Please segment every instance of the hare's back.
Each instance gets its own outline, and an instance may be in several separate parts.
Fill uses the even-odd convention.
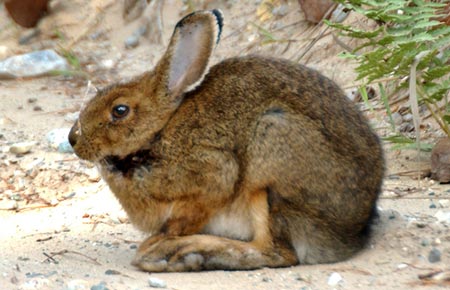
[[[215,122],[234,122],[233,127],[249,126],[267,112],[283,112],[289,114],[299,115],[312,121],[332,143],[340,144],[350,142],[349,146],[354,147],[353,139],[363,139],[372,146],[378,144],[378,139],[370,128],[366,120],[355,106],[345,95],[336,83],[315,70],[286,60],[259,56],[248,56],[227,59],[212,67],[199,88],[192,93],[192,97],[207,108],[203,112]]]

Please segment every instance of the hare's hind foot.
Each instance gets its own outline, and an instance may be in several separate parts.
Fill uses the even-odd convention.
[[[176,272],[210,270],[240,270],[255,269],[265,267],[282,267],[294,265],[298,263],[297,258],[293,250],[276,247],[266,247],[262,248],[257,243],[238,241],[211,235],[193,235],[189,236],[150,238],[142,243],[132,264],[143,270],[151,272]]]

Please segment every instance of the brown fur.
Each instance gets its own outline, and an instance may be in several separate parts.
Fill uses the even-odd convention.
[[[133,263],[145,271],[194,271],[206,269],[246,269],[287,266],[299,263],[327,263],[346,259],[363,247],[382,181],[384,168],[380,143],[362,116],[335,83],[313,70],[284,60],[254,56],[227,59],[212,67],[206,76],[202,79],[217,36],[220,32],[221,18],[217,11],[200,11],[186,17],[177,25],[168,50],[154,70],[129,83],[115,85],[99,93],[82,112],[70,135],[70,140],[77,154],[82,158],[97,162],[104,178],[128,214],[133,224],[151,236],[140,245]],[[117,121],[111,117],[111,110],[118,104],[125,104],[131,108],[127,116]],[[192,91],[183,93],[200,80],[200,85]],[[184,45],[195,45],[189,51]]]

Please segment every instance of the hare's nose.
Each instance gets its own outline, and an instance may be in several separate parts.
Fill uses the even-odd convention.
[[[77,120],[78,121],[74,124],[69,133],[68,140],[69,138],[69,142],[73,148],[76,145],[77,141],[78,138],[80,134],[79,130],[79,126],[78,125],[79,121]]]

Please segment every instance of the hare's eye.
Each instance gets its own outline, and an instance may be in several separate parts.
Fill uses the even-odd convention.
[[[128,106],[124,105],[118,105],[114,107],[113,106],[112,112],[112,116],[114,120],[118,120],[123,118],[127,116],[130,110]]]

